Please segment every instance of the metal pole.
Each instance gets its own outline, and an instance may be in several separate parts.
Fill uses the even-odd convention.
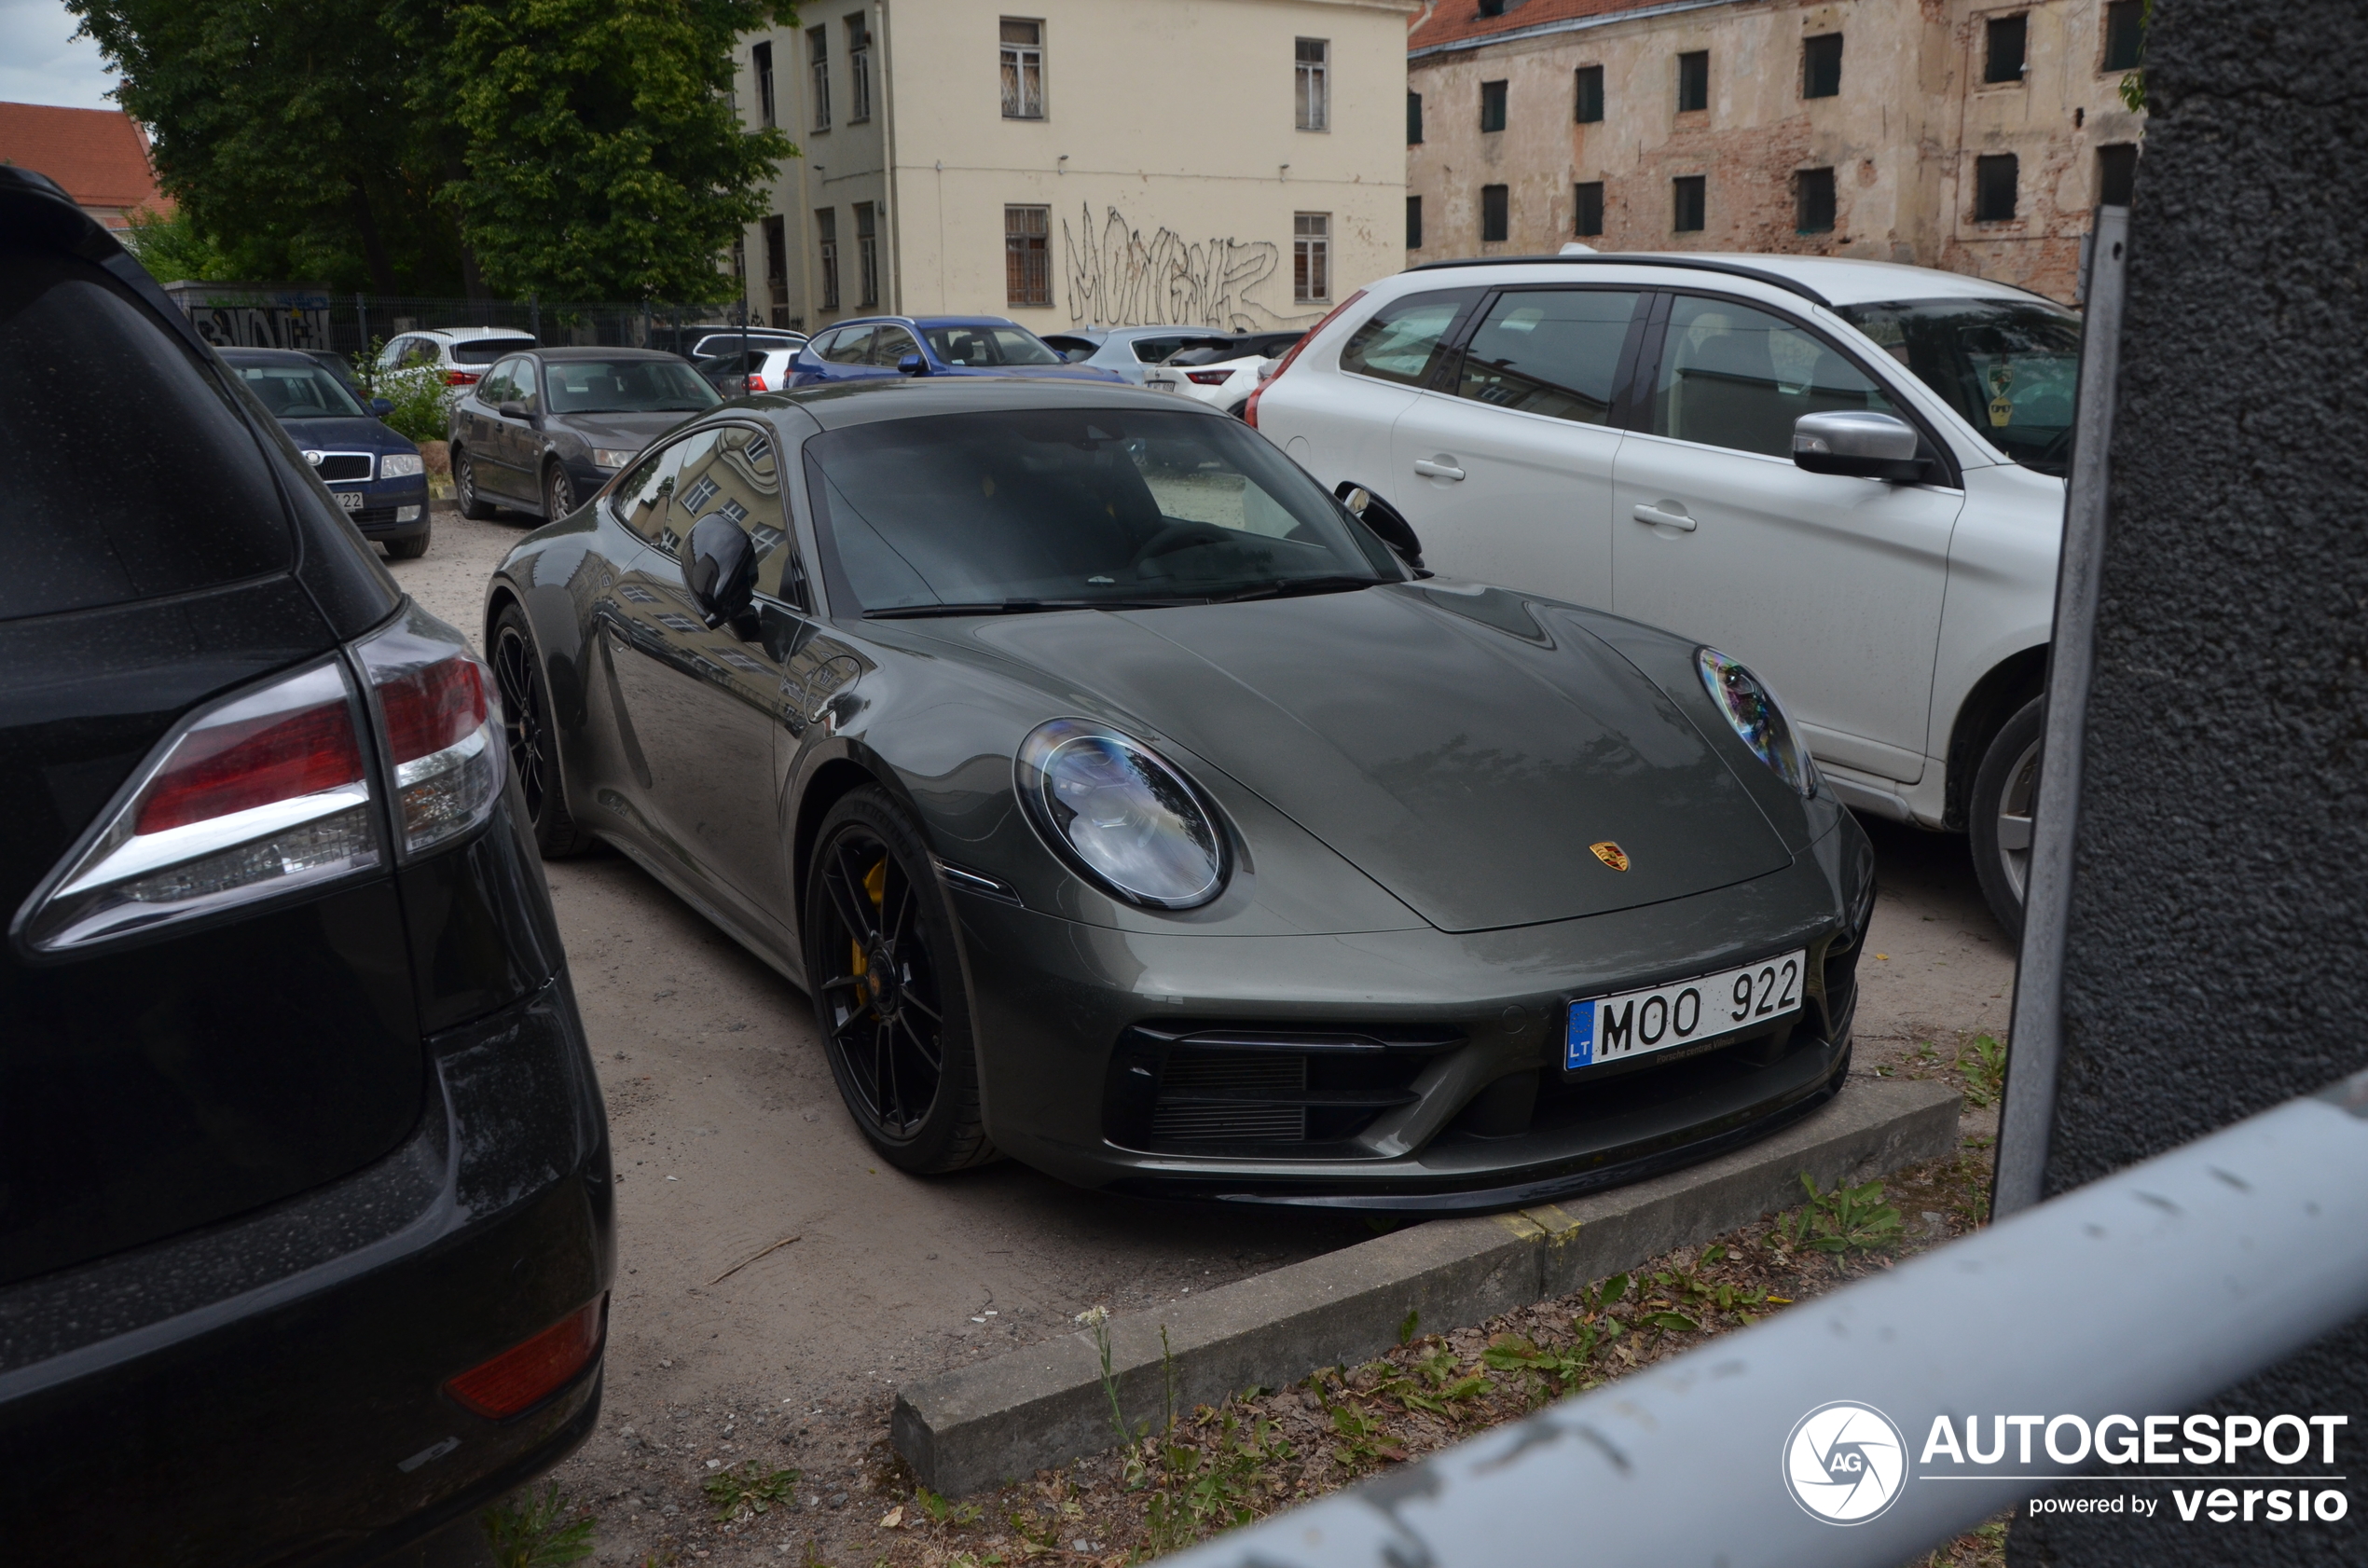
[[[749,350],[748,324],[749,309],[746,281],[744,268],[742,294],[737,303],[737,317],[739,328],[739,351],[740,382],[738,393],[744,396],[748,389]]]
[[[2290,1102],[1775,1318],[1408,1466],[1164,1561],[1173,1568],[1559,1568],[1564,1565],[1728,1564],[1734,1568],[1892,1568],[2007,1507],[2073,1480],[2076,1494],[2157,1499],[2165,1531],[2178,1531],[2173,1488],[2340,1481],[2361,1437],[2354,1416],[2297,1410],[2306,1445],[2300,1458],[2253,1451],[2223,1465],[2185,1459],[2178,1416],[2368,1309],[2368,1073],[2322,1093]],[[1872,1408],[1898,1435],[1866,1423],[1845,1470],[1864,1470],[1887,1502],[1846,1529],[1813,1514],[1796,1478],[1805,1417],[1842,1400]],[[2164,1417],[2156,1459],[2100,1464],[2097,1430],[2120,1450],[2119,1413],[2135,1441]],[[1945,1416],[1960,1447],[1970,1417],[1994,1458],[1929,1452]],[[1830,1474],[1811,1447],[1810,1480]],[[2258,1410],[2262,1426],[2288,1412]]]
[[[539,291],[531,291],[530,296],[530,334],[540,345],[542,337],[541,318],[539,297]]]
[[[357,291],[354,297],[356,307],[359,337],[357,346],[357,353],[365,353],[371,340],[368,326],[366,300],[365,296]]]
[[[2081,775],[2086,698],[2093,667],[2095,617],[2106,524],[2108,470],[2125,295],[2128,210],[2104,206],[2097,211],[2086,295],[2086,312],[2042,738],[2042,770],[2033,814],[2032,844],[1992,1197],[1993,1214],[2003,1217],[2041,1201],[2062,1051],[2061,983]]]

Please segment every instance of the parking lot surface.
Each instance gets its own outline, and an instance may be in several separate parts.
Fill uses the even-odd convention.
[[[1081,1192],[1008,1162],[945,1179],[908,1178],[874,1158],[841,1108],[804,996],[618,855],[600,852],[551,865],[547,873],[609,1109],[617,1163],[620,1269],[612,1318],[604,1430],[570,1471],[619,1457],[618,1434],[668,1410],[725,1402],[788,1415],[878,1410],[892,1386],[1067,1329],[1072,1314],[1096,1302],[1133,1311],[1359,1241],[1372,1233],[1362,1218],[1158,1205]],[[1871,822],[1883,884],[1863,974],[1854,1072],[1905,1061],[1925,1040],[1948,1057],[1975,1031],[2003,1035],[2011,1000],[2012,950],[1985,909],[1960,840]],[[477,638],[485,581],[503,553],[534,524],[519,517],[475,523],[439,510],[429,554],[389,568],[426,608]],[[749,1453],[747,1431],[711,1451],[727,1464]],[[811,1453],[784,1456],[819,1478],[834,1462]]]

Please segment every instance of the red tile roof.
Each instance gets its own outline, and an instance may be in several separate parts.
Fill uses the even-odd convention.
[[[1477,0],[1429,0],[1410,25],[1409,50],[1484,42],[1493,35],[1525,32],[1541,24],[1660,7],[1669,0],[1507,0],[1501,15],[1480,16]]]
[[[58,182],[83,207],[130,210],[150,205],[168,212],[172,204],[158,191],[145,131],[123,112],[0,103],[0,160],[40,172]]]

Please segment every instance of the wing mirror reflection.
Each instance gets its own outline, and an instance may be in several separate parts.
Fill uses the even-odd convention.
[[[1874,478],[1893,483],[1916,483],[1925,478],[1926,461],[1920,456],[1921,439],[1915,427],[1894,415],[1865,410],[1836,410],[1800,416],[1795,422],[1792,448],[1795,464],[1810,472]]]
[[[752,542],[745,531],[725,516],[712,516],[694,525],[683,551],[684,583],[708,628],[738,622],[751,612],[757,563]]]
[[[1411,525],[1392,505],[1361,486],[1344,482],[1336,494],[1343,507],[1372,531],[1403,563],[1419,575],[1430,575],[1425,569],[1420,541]]]

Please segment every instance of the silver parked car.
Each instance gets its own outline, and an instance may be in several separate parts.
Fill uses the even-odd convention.
[[[1084,328],[1045,336],[1044,340],[1061,353],[1068,363],[1108,370],[1138,386],[1145,383],[1147,371],[1183,349],[1205,346],[1226,346],[1235,341],[1232,334],[1206,327],[1163,325],[1110,328]]]

